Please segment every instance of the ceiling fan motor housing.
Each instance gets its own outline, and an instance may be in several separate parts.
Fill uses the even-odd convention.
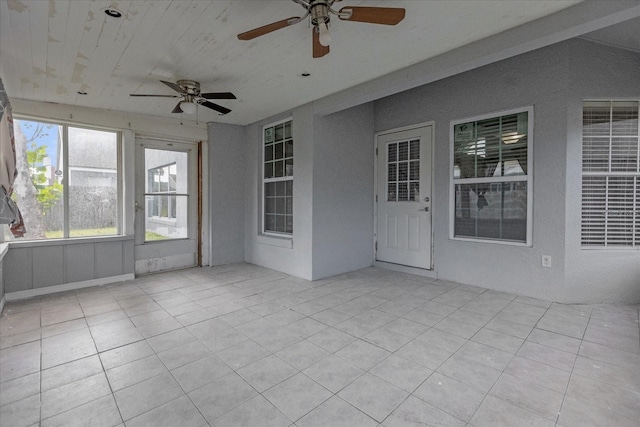
[[[311,21],[314,26],[316,26],[321,23],[329,24],[330,19],[329,12],[330,8],[325,0],[312,0],[310,3],[308,11],[309,11],[311,17]]]
[[[192,95],[197,96],[200,94],[200,83],[196,81],[190,80],[179,80],[175,83],[186,91],[188,95]]]

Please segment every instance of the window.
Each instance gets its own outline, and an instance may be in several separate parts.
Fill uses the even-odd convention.
[[[453,209],[453,217],[451,221],[452,238],[483,240],[530,244],[531,240],[531,156],[532,108],[474,119],[453,122],[451,130],[453,164],[451,186]]]
[[[119,184],[119,136],[117,132],[91,129],[61,124],[27,120],[14,120],[17,168],[29,174],[21,173],[16,180],[14,194],[21,209],[27,230],[24,239],[42,239],[108,235],[119,234],[119,214],[120,198],[118,190]],[[5,235],[6,240],[11,240],[10,235]]]
[[[172,220],[176,220],[176,190],[177,168],[176,162],[172,164],[154,168],[148,170],[148,187],[152,193],[157,197],[148,197],[148,209],[151,217]]]
[[[387,145],[387,202],[404,201],[417,201],[420,193],[420,139],[411,140],[391,143]]]
[[[582,198],[582,247],[640,248],[640,158],[638,121],[639,101],[586,101],[583,105]]]
[[[293,234],[293,150],[292,121],[288,120],[264,128],[263,173],[263,193],[264,197],[263,204],[263,232],[288,235]]]
[[[145,242],[175,239],[189,239],[189,152],[145,147],[144,152],[144,161],[147,178],[144,195],[146,203],[145,218]]]

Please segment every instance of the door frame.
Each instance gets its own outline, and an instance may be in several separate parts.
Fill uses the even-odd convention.
[[[207,146],[206,141],[199,141],[163,138],[144,134],[139,134],[134,137],[135,165],[137,170],[142,163],[144,167],[144,147],[171,150],[171,145],[175,144],[182,147],[176,151],[188,152],[188,154],[195,164],[195,176],[189,181],[189,195],[197,199],[189,203],[189,217],[190,225],[188,230],[190,237],[183,239],[174,240],[177,244],[190,240],[194,240],[196,245],[195,251],[194,266],[200,267],[204,264],[209,265],[209,250],[203,243],[207,241],[208,229],[208,222],[203,220],[208,213],[208,181],[206,177],[207,159]],[[133,203],[134,219],[134,248],[142,247],[146,244],[143,237],[145,224],[139,220],[135,203]],[[138,171],[136,171],[134,178],[133,202],[137,201],[139,197],[140,186],[145,184],[138,181]],[[150,274],[161,271],[170,271],[172,268],[153,271],[136,272],[135,275]],[[136,249],[134,249],[135,263],[137,263]],[[176,267],[172,269],[180,269],[189,267]],[[170,147],[163,148],[164,143]],[[146,204],[143,200],[144,208],[146,210]],[[166,243],[172,243],[169,239]],[[152,244],[162,244],[153,242]]]
[[[380,131],[374,133],[373,153],[374,169],[374,182],[373,205],[374,218],[373,225],[373,253],[374,265],[387,267],[401,271],[410,272],[431,276],[434,269],[434,259],[433,255],[434,247],[434,211],[433,207],[434,169],[435,158],[434,154],[435,148],[435,121],[428,121],[411,125]],[[430,258],[429,263],[430,267],[427,269],[405,265],[395,264],[377,260],[378,226],[378,201],[377,203],[378,187],[378,140],[380,136],[392,134],[416,129],[425,127],[431,127],[431,162],[430,166],[431,182],[431,206],[430,210],[431,216],[431,237]]]

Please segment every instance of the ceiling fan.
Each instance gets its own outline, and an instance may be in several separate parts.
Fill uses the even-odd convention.
[[[209,101],[211,99],[237,99],[231,92],[222,92],[200,93],[200,83],[192,80],[179,80],[175,83],[161,80],[160,81],[175,91],[180,95],[132,94],[129,96],[142,97],[154,97],[183,98],[172,111],[172,113],[179,113],[192,114],[197,111],[197,104],[216,111],[221,115],[228,114],[231,110],[225,107],[221,106]]]
[[[355,7],[347,6],[337,11],[331,8],[334,3],[342,0],[291,0],[307,9],[303,17],[292,17],[279,21],[242,33],[237,36],[239,40],[250,40],[282,28],[297,24],[309,16],[312,27],[313,51],[313,58],[319,58],[329,53],[329,45],[331,41],[328,25],[332,14],[345,21],[351,21],[389,25],[396,25],[405,18],[405,8],[371,7]]]

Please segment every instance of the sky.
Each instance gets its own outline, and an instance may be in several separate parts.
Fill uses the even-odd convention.
[[[51,165],[55,167],[57,163],[57,146],[59,127],[58,125],[53,125],[45,124],[47,127],[44,133],[48,135],[40,137],[36,142],[38,146],[45,145],[47,148],[47,153],[51,160]],[[19,126],[24,135],[28,138],[30,138],[38,122],[23,120],[14,120]]]

